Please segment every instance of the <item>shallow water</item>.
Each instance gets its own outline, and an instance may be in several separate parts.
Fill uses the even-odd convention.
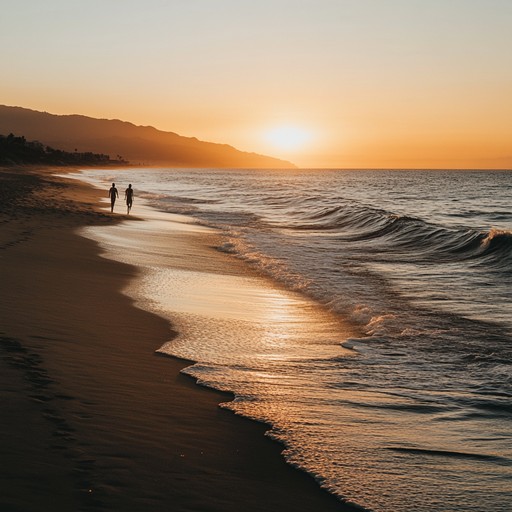
[[[286,459],[312,473],[329,491],[373,511],[511,510],[512,488],[511,400],[512,394],[512,215],[510,207],[512,172],[443,171],[286,171],[150,170],[138,169],[131,171],[85,171],[90,180],[133,182],[136,193],[161,211],[176,213],[204,226],[217,229],[222,236],[216,247],[280,284],[272,289],[255,279],[218,272],[175,271],[170,264],[146,271],[138,289],[162,313],[169,311],[180,336],[161,350],[199,362],[186,370],[207,385],[235,392],[238,398],[225,407],[273,425],[272,435],[286,443]],[[347,335],[346,320],[359,335]],[[214,284],[214,301],[204,290]],[[158,251],[165,252],[165,240]]]

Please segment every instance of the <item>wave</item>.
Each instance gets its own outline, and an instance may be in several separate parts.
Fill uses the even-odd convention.
[[[419,218],[391,213],[384,210],[348,204],[331,207],[321,207],[309,212],[299,214],[289,225],[289,228],[299,231],[335,232],[337,240],[367,245],[371,243],[373,250],[383,256],[401,253],[416,261],[431,260],[447,262],[465,260],[483,260],[507,266],[512,262],[512,231],[492,229],[486,232],[470,229],[452,229],[427,222]]]
[[[482,250],[481,255],[484,256],[505,256],[508,262],[512,256],[512,231],[504,230],[492,229],[487,233],[481,235],[480,246]]]
[[[508,466],[512,461],[508,458],[495,455],[491,455],[475,453],[469,453],[460,451],[438,450],[418,448],[400,447],[384,447],[388,450],[415,455],[419,455],[439,457],[450,457],[466,459],[471,459],[479,461],[485,461],[502,464]]]

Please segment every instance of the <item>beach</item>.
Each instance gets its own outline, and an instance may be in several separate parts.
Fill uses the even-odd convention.
[[[281,453],[283,446],[264,436],[266,425],[241,418],[217,405],[230,400],[231,395],[198,386],[193,379],[179,372],[191,363],[155,352],[176,335],[171,324],[164,318],[138,308],[122,290],[138,275],[136,267],[102,257],[98,243],[79,234],[80,229],[111,226],[127,217],[123,214],[107,215],[99,203],[101,191],[76,180],[56,176],[63,169],[8,168],[0,171],[0,268],[2,287],[0,315],[0,373],[2,414],[0,418],[0,510],[5,511],[65,511],[76,510],[157,511],[312,511],[353,510],[320,488],[313,478],[285,463]],[[180,240],[181,250],[186,250],[186,236]],[[124,204],[119,204],[118,211],[124,213]],[[134,214],[129,222],[139,222]]]

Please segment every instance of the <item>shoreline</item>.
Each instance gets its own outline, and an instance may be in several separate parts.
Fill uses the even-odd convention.
[[[52,170],[2,169],[2,191],[0,255],[4,295],[0,316],[0,359],[5,414],[0,422],[0,450],[4,464],[0,503],[4,510],[149,510],[201,511],[276,510],[357,510],[322,490],[312,477],[286,464],[281,454],[282,446],[263,435],[269,427],[240,417],[217,406],[228,394],[201,387],[180,372],[188,363],[172,357],[157,357],[154,352],[174,335],[167,321],[135,306],[132,300],[120,292],[138,272],[131,266],[103,258],[98,244],[75,233],[81,226],[110,225],[126,217],[103,214],[98,207],[99,191],[79,181],[51,177]]]

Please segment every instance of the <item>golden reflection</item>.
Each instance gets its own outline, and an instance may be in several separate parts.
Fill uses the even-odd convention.
[[[297,293],[280,288],[266,279],[244,271],[233,273],[236,259],[211,250],[211,245],[218,245],[214,239],[205,247],[205,241],[215,236],[215,232],[186,222],[179,216],[167,215],[165,224],[161,215],[138,203],[138,208],[144,215],[145,221],[126,223],[112,227],[94,227],[94,237],[100,240],[109,257],[136,265],[142,270],[140,277],[127,291],[142,308],[154,311],[168,319],[180,335],[170,343],[169,351],[182,357],[218,364],[238,364],[241,358],[250,366],[261,366],[286,364],[313,359],[326,359],[353,354],[340,344],[354,334],[350,327],[312,301]]]

